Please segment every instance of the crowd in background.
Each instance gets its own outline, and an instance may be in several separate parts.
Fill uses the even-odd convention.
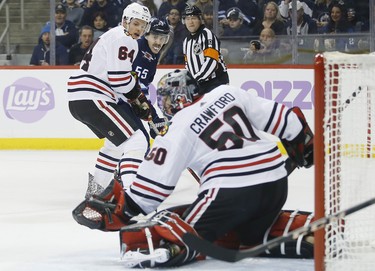
[[[369,33],[369,0],[300,0],[296,2],[293,9],[292,0],[219,0],[218,16],[213,16],[213,0],[75,0],[64,0],[55,6],[56,65],[78,65],[84,54],[94,40],[109,29],[118,25],[121,21],[122,12],[126,6],[133,2],[137,2],[149,8],[151,15],[167,22],[171,29],[173,41],[171,45],[160,60],[159,64],[183,64],[182,43],[187,34],[186,28],[181,21],[181,15],[186,5],[196,5],[202,12],[202,17],[206,26],[214,31],[214,18],[219,18],[216,27],[216,33],[223,43],[223,55],[229,59],[228,63],[262,63],[271,62],[290,51],[292,46],[286,37],[295,31],[297,35],[326,35],[326,39],[298,39],[298,46],[302,48],[313,48],[324,51],[336,50],[343,51],[366,49],[366,42],[360,39],[356,40],[347,36],[340,37],[340,34],[363,33]],[[34,50],[30,65],[49,65],[49,34],[48,21],[40,32],[39,41]],[[237,50],[229,50],[225,45],[230,46],[237,39],[248,44]],[[297,25],[293,27],[292,15],[296,15]]]

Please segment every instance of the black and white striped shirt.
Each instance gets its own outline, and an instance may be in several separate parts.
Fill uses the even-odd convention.
[[[197,81],[201,88],[209,88],[208,91],[217,86],[222,84],[226,84],[229,82],[226,65],[220,52],[220,41],[214,34],[214,33],[203,25],[201,25],[196,33],[188,35],[183,42],[183,51],[185,62],[185,67]]]

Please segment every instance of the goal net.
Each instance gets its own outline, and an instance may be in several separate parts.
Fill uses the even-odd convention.
[[[316,161],[315,174],[316,183],[315,198],[315,213],[317,217],[330,215],[367,200],[375,196],[375,55],[352,55],[334,52],[317,55],[315,65],[315,154]],[[324,231],[316,233],[315,252],[315,270],[344,270],[375,270],[375,207],[371,206],[328,225]]]

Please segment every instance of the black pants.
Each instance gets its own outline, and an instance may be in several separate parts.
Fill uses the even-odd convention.
[[[262,241],[265,233],[279,213],[287,198],[287,177],[277,181],[253,186],[238,188],[220,188],[216,195],[203,214],[199,215],[199,219],[195,222],[194,227],[199,234],[205,239],[210,241],[214,241],[229,232],[235,231],[240,239],[242,244],[249,245],[257,244]],[[197,199],[184,214],[184,219],[192,212],[197,212],[195,207],[208,199],[207,193],[211,193],[211,190],[207,190],[198,195]]]
[[[142,121],[135,115],[130,105],[124,102],[118,104],[105,102],[104,104],[107,106],[109,111],[116,112],[122,119],[121,121],[123,125],[119,125],[118,122],[114,122],[113,118],[109,118],[108,115],[104,114],[92,100],[87,100],[69,101],[69,109],[73,117],[85,124],[95,133],[98,138],[108,138],[114,145],[118,146],[127,140],[131,136],[127,136],[124,132],[124,127],[128,126],[134,131],[141,129],[145,135],[148,142],[149,140],[149,136],[143,125]]]

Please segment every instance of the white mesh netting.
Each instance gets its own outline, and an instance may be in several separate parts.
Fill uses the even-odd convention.
[[[326,215],[342,210],[369,199],[375,196],[375,68],[375,55],[349,55],[335,52],[335,53],[324,53],[325,73],[325,102],[324,119],[325,175],[324,179],[325,199],[325,211]],[[347,217],[339,222],[326,226],[325,245],[325,266],[327,271],[332,270],[374,270],[375,266],[375,206],[371,206]]]

